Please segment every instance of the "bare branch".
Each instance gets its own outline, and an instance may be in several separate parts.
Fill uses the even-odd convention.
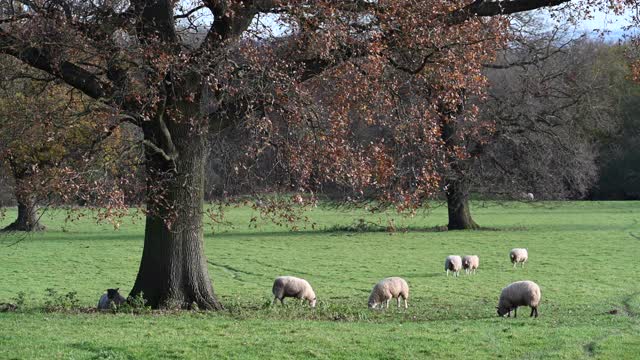
[[[447,22],[451,25],[459,24],[475,16],[486,17],[500,15],[505,15],[532,10],[540,8],[558,6],[572,0],[523,0],[501,1],[474,0],[474,2],[464,7],[449,14]]]
[[[172,18],[176,19],[187,18],[193,14],[194,13],[202,9],[207,8],[205,5],[201,5],[192,9],[187,12],[182,14],[176,15]]]

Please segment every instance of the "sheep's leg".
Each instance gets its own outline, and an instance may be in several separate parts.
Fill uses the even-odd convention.
[[[386,307],[388,310],[389,306],[389,305],[391,298],[388,298],[386,301]]]
[[[517,264],[516,262],[513,262],[513,268],[516,268]]]
[[[539,317],[538,316],[538,309],[536,306],[534,309],[535,314],[535,318]]]
[[[514,310],[514,318],[517,318],[517,307],[515,307]]]
[[[407,299],[406,297],[403,297],[404,301],[404,306],[406,310],[408,308]]]
[[[449,275],[449,269],[447,269],[446,272],[447,278]]]
[[[521,268],[524,268],[525,266],[525,262],[522,262],[521,264]]]
[[[531,310],[530,317],[533,317],[535,312],[535,307],[531,307]]]
[[[272,306],[276,304],[278,299],[277,297],[274,297],[274,299],[272,303]]]
[[[401,300],[399,295],[397,298],[397,305],[399,309],[401,306]]]

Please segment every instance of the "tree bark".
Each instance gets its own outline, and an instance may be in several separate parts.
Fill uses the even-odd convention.
[[[469,186],[463,181],[457,181],[455,180],[448,183],[446,192],[448,209],[448,230],[460,230],[479,229],[479,225],[472,219],[469,204]]]
[[[161,117],[158,124],[144,129],[145,140],[159,145],[157,149],[147,147],[146,156],[147,194],[147,211],[143,254],[138,274],[131,295],[142,294],[151,308],[173,309],[178,308],[186,309],[195,307],[205,310],[218,310],[224,308],[216,298],[208,272],[207,262],[204,253],[203,220],[204,188],[204,167],[208,151],[206,131],[197,130],[187,121],[173,121],[167,118],[166,125]],[[178,111],[183,113],[189,110],[183,107]]]
[[[451,119],[443,123],[442,130],[442,138],[450,153],[449,158],[450,168],[445,176],[445,190],[447,199],[448,211],[448,230],[463,230],[478,229],[481,227],[472,219],[469,205],[470,189],[469,169],[472,163],[473,159],[460,159],[456,157],[456,149],[465,145],[461,131],[456,119]]]
[[[17,190],[16,195],[18,206],[18,214],[17,218],[14,222],[2,229],[2,231],[20,231],[31,232],[44,231],[46,227],[39,223],[39,218],[37,212],[38,207],[34,196],[26,194],[21,194]],[[16,179],[17,187],[19,187],[20,179]]]

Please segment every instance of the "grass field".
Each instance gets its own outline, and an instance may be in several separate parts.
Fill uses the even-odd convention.
[[[640,358],[640,240],[632,235],[640,236],[640,202],[590,202],[498,205],[477,202],[472,205],[476,221],[492,230],[463,232],[436,232],[423,229],[446,223],[446,209],[440,208],[413,218],[394,217],[396,226],[410,231],[392,233],[334,231],[358,223],[359,218],[386,226],[389,217],[358,211],[341,211],[320,207],[308,213],[315,225],[294,233],[262,221],[258,229],[247,226],[254,213],[246,208],[229,210],[227,217],[235,226],[213,226],[206,228],[206,249],[213,285],[228,310],[216,313],[191,312],[142,315],[44,311],[46,288],[53,288],[63,294],[74,290],[82,307],[94,306],[105,288],[120,287],[126,293],[135,280],[142,249],[142,222],[126,223],[117,231],[86,218],[73,223],[64,223],[65,213],[50,211],[42,218],[49,231],[26,237],[14,235],[0,237],[0,302],[14,302],[19,291],[26,294],[24,307],[16,312],[0,313],[0,359],[102,359],[263,358],[420,359],[424,358],[629,359]],[[528,318],[529,308],[520,310],[518,319],[496,317],[495,308],[501,288],[515,280],[535,280],[543,289],[539,319]],[[411,288],[408,310],[371,311],[365,307],[369,291],[379,279],[389,276],[404,276]],[[304,277],[314,286],[320,304],[312,310],[291,300],[286,306],[270,307],[272,279],[285,274]],[[476,276],[445,277],[443,259],[450,254],[479,254],[482,263]],[[512,247],[528,247],[529,263],[524,269],[512,269],[507,255]],[[10,210],[0,226],[8,224],[16,214]]]

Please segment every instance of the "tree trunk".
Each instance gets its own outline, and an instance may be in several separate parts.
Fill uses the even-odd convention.
[[[459,230],[478,229],[479,225],[472,219],[469,205],[470,189],[469,173],[468,169],[471,167],[472,159],[460,159],[455,156],[457,148],[465,146],[464,138],[460,132],[460,127],[457,123],[458,119],[453,118],[444,122],[442,129],[442,138],[450,152],[449,159],[451,166],[448,173],[445,177],[447,203],[448,207],[448,230]]]
[[[37,205],[34,197],[29,195],[15,194],[18,202],[18,216],[16,220],[1,231],[24,231],[29,232],[44,231],[46,227],[40,224],[37,212]]]
[[[462,181],[453,181],[448,184],[446,192],[448,207],[448,230],[458,230],[479,229],[479,225],[472,219],[470,211],[469,200],[469,186]]]
[[[175,157],[171,162],[157,151],[147,148],[146,160],[147,182],[147,211],[144,246],[140,267],[131,295],[142,294],[151,308],[192,308],[194,304],[200,309],[215,310],[224,308],[215,296],[209,275],[204,250],[203,225],[204,181],[204,168],[207,152],[206,132],[191,129],[188,123],[182,125],[166,121],[171,137],[162,139],[162,125],[144,130],[146,140],[162,145],[168,150],[167,141],[175,146]]]

